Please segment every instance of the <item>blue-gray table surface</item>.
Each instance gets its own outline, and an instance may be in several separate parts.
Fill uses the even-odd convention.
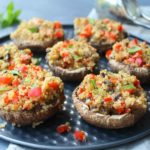
[[[64,24],[72,24],[75,17],[85,17],[89,14],[90,10],[94,7],[95,3],[95,0],[13,0],[15,4],[15,7],[22,10],[22,12],[20,18],[21,20],[28,19],[34,17],[39,17],[50,20],[59,20]],[[0,12],[5,11],[7,5],[10,0],[0,0]],[[0,139],[0,150],[5,150],[8,146],[9,144],[10,143]],[[150,1],[146,0],[138,0],[140,5],[150,5]]]

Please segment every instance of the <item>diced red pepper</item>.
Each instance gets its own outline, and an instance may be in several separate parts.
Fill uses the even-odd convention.
[[[15,68],[15,64],[14,66],[13,64],[9,66],[8,69],[9,70],[13,70]]]
[[[122,25],[120,25],[122,24],[118,25],[118,31],[121,32],[124,30]]]
[[[112,98],[110,97],[105,97],[104,100],[104,102],[109,103],[107,102],[112,102]]]
[[[57,127],[56,130],[59,134],[62,134],[70,131],[71,129],[70,125],[68,124],[70,123],[64,123],[66,124],[62,124]]]
[[[42,91],[40,87],[36,87],[31,89],[28,91],[28,96],[31,97],[40,97],[42,95]]]
[[[110,80],[113,84],[116,84],[118,80],[117,78],[113,77],[111,77]]]
[[[62,52],[61,54],[63,58],[66,57],[68,57],[70,55],[69,52]]]
[[[116,41],[117,37],[117,35],[111,32],[109,34],[110,39],[114,41]]]
[[[133,94],[135,93],[135,89],[130,89],[126,90],[128,93]]]
[[[9,104],[11,102],[9,98],[8,97],[7,95],[4,99],[5,104]]]
[[[54,23],[54,28],[56,29],[61,28],[62,25],[60,25],[62,24],[58,21]]]
[[[0,84],[11,84],[12,82],[12,78],[10,77],[0,77]]]
[[[139,51],[135,53],[132,57],[133,58],[137,58],[142,56],[143,52],[144,51],[140,50]]]
[[[140,85],[140,81],[136,79],[134,82],[134,86],[138,87]]]
[[[21,82],[17,79],[15,79],[14,81],[13,79],[12,85],[14,86],[18,86],[20,83]]]
[[[80,94],[84,91],[83,88],[79,88],[79,94]]]
[[[125,110],[123,109],[125,108],[119,107],[117,108],[116,109],[117,113],[120,114],[124,113]]]
[[[90,99],[93,98],[93,94],[90,92],[89,91],[88,96]]]
[[[48,82],[50,83],[48,84],[50,88],[55,89],[53,90],[57,90],[59,88],[59,84],[57,82],[53,81],[52,82]]]
[[[63,32],[61,31],[56,31],[55,33],[55,37],[60,38],[64,37],[63,36]]]
[[[29,68],[25,65],[22,66],[18,69],[23,73],[25,73],[28,69]]]
[[[93,25],[89,24],[85,26],[83,33],[80,33],[80,36],[88,38],[89,37],[92,35],[92,26]]]
[[[119,113],[117,114],[121,114],[125,112],[125,109],[126,105],[124,101],[122,101],[120,107],[116,108],[116,111]]]
[[[116,43],[114,46],[115,51],[118,51],[116,52],[121,51],[119,50],[123,47],[122,46],[120,43]]]
[[[131,41],[130,40],[129,47],[131,47],[137,45],[138,45],[138,40],[136,38],[134,39]]]
[[[67,40],[63,42],[63,47],[66,47],[64,48],[69,47],[67,46],[71,43],[69,42],[71,41]]]
[[[84,131],[80,130],[74,132],[74,137],[76,140],[81,142],[86,141],[86,135]]]
[[[40,71],[42,69],[41,66],[33,66],[33,69],[36,71]]]
[[[106,53],[106,57],[108,60],[112,52],[112,50],[108,50]]]
[[[139,67],[142,66],[143,62],[142,58],[136,58],[135,62],[137,63]]]
[[[14,91],[14,94],[12,100],[13,103],[17,103],[19,99],[18,95],[19,97],[19,95],[18,91]]]

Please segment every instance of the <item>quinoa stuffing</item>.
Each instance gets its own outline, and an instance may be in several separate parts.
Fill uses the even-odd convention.
[[[23,65],[17,66],[13,69],[11,69],[5,70],[0,72],[0,100],[1,98],[0,105],[0,109],[11,111],[32,110],[37,107],[42,110],[51,105],[55,104],[56,101],[59,95],[59,93],[63,93],[63,84],[60,78],[52,76],[49,72],[43,69],[39,66],[37,66],[30,64],[32,65]]]
[[[80,85],[77,91],[77,95],[80,101],[84,102],[89,108],[92,112],[98,113],[106,115],[118,115],[127,113],[131,113],[137,110],[143,109],[147,108],[147,99],[146,95],[144,91],[140,85],[140,81],[135,77],[123,72],[119,72],[118,74],[114,73],[104,70],[102,70],[99,75],[90,74],[86,76],[85,77],[83,81]]]
[[[66,40],[68,41],[59,42],[52,47],[53,48],[48,48],[47,51],[48,52],[46,57],[48,62],[53,65],[56,66],[58,66],[65,69],[72,70],[73,70],[85,67],[89,70],[93,70],[94,66],[95,66],[97,61],[98,61],[99,57],[98,53],[97,53],[95,48],[91,47],[90,45],[85,42],[81,42],[73,40]]]
[[[106,57],[109,59],[113,59],[119,62],[136,67],[143,67],[150,68],[150,48],[146,42],[141,42],[136,39],[131,40],[127,39],[124,39],[124,40],[115,44],[114,43],[113,49],[107,52]]]
[[[18,40],[19,42],[23,41],[21,42],[25,41],[25,43],[29,44],[33,43],[33,46],[36,43],[38,43],[38,45],[43,45],[43,43],[48,42],[53,43],[53,44],[57,41],[62,40],[64,37],[64,32],[62,26],[62,24],[58,21],[52,22],[45,20],[37,18],[32,18],[31,20],[27,21],[23,21],[19,26],[16,31],[11,34],[11,38],[15,40],[16,41]]]
[[[117,41],[118,41],[122,40],[125,36],[123,27],[121,23],[108,19],[97,20],[90,18],[77,18],[74,20],[74,24],[76,39],[83,41],[86,41],[92,43],[90,44],[99,45],[103,45],[108,44],[110,45]]]
[[[7,45],[0,46],[0,70],[9,69],[7,68],[12,69],[13,69],[15,65],[28,64],[32,63],[33,59],[32,57],[32,53],[30,49],[19,50],[16,45],[12,44],[5,44]]]

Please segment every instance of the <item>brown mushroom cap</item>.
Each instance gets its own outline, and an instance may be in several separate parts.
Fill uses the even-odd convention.
[[[52,104],[47,105],[45,109],[42,108],[37,106],[36,108],[35,106],[35,109],[27,111],[28,110],[14,111],[8,111],[1,109],[0,110],[0,117],[1,117],[7,121],[15,125],[19,126],[23,126],[32,124],[40,122],[46,120],[52,116],[58,111],[61,109],[64,101],[64,96],[63,92],[62,92],[57,99],[55,104],[52,105]]]
[[[93,125],[98,127],[112,129],[116,129],[123,128],[131,126],[137,122],[146,112],[146,109],[141,109],[132,113],[127,113],[120,115],[106,115],[98,113],[95,113],[89,110],[88,106],[78,98],[77,94],[78,86],[74,91],[72,96],[73,102],[77,110],[83,119],[89,123]]]
[[[59,76],[62,80],[67,81],[81,81],[84,77],[84,76],[90,72],[86,67],[81,68],[73,70],[64,69],[58,66],[55,66],[49,63],[49,66],[50,70],[55,74],[53,75]]]

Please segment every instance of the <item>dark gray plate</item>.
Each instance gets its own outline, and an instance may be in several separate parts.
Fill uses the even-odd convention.
[[[132,127],[123,129],[115,130],[110,130],[98,128],[90,125],[81,119],[79,115],[75,109],[72,103],[71,95],[74,88],[80,83],[65,83],[65,94],[66,98],[65,105],[62,111],[58,113],[52,118],[35,128],[29,127],[30,126],[20,128],[12,126],[11,124],[7,124],[6,128],[0,129],[0,138],[4,139],[13,143],[23,145],[34,148],[45,149],[65,149],[63,150],[70,149],[99,149],[106,148],[126,143],[136,140],[150,133],[150,108],[146,115],[136,124]],[[87,134],[87,141],[82,143],[76,141],[73,137],[73,130],[78,129],[84,130]],[[72,128],[71,132],[67,133],[68,134],[61,135],[56,132],[56,127],[61,124],[66,122],[70,122]],[[103,57],[98,64],[98,70],[106,68],[109,69],[107,65],[107,61]],[[70,38],[73,36],[72,27],[68,26],[66,32],[67,37]],[[148,100],[150,97],[150,90],[149,86],[143,86],[148,94]],[[46,68],[48,67],[45,64],[44,55],[40,54],[43,59],[41,65]],[[5,42],[10,39],[3,39],[5,40],[0,42]],[[39,57],[41,56],[36,56]]]

